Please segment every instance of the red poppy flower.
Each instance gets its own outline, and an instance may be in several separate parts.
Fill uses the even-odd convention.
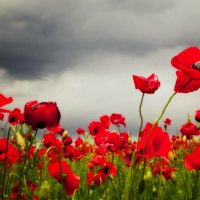
[[[200,49],[196,47],[189,47],[182,52],[172,58],[171,62],[172,66],[181,71],[177,71],[176,73],[177,75],[177,79],[174,90],[177,92],[185,93],[192,92],[199,89],[200,87],[200,63],[199,65],[200,59]]]
[[[102,181],[102,179],[99,173],[95,174],[93,172],[89,171],[87,174],[87,182],[88,186],[90,186],[94,184],[95,185],[99,185]]]
[[[122,126],[126,127],[125,118],[122,114],[118,114],[114,113],[110,116],[110,119],[111,123],[117,126],[124,125]]]
[[[73,141],[72,140],[71,136],[66,136],[66,137],[62,139],[62,143],[66,146],[72,144]]]
[[[200,133],[197,127],[197,126],[190,122],[185,123],[180,129],[180,133],[181,132],[183,137],[185,134],[187,138],[190,139],[191,139],[193,135],[200,135]]]
[[[23,200],[27,200],[28,198],[26,194],[21,193],[21,188],[19,184],[15,184],[12,188],[12,193],[9,197],[10,200],[14,200],[18,199]],[[31,193],[32,193],[36,190],[36,186],[35,183],[34,183],[31,181],[27,181],[27,185],[29,188]],[[37,196],[33,195],[32,196],[32,200],[39,200],[39,198]]]
[[[60,162],[62,163],[56,162],[49,164],[48,168],[50,175],[56,179],[59,182],[64,184],[65,192],[68,194],[66,195],[70,195],[70,196],[74,194],[75,190],[79,187],[79,183],[80,177],[75,174],[71,169],[69,165],[64,161]],[[61,167],[60,165],[61,163]],[[61,170],[62,168],[62,172]]]
[[[106,178],[108,175],[114,176],[112,177],[116,176],[117,172],[117,170],[115,166],[112,162],[106,162],[100,171]]]
[[[89,124],[88,128],[90,132],[90,134],[94,136],[98,134],[102,134],[106,133],[105,129],[102,123],[101,122],[93,121]]]
[[[98,143],[99,149],[97,149],[98,154],[104,155],[105,154],[109,151],[117,153],[119,152],[127,146],[128,146],[129,142],[128,143],[129,137],[127,133],[121,133],[119,134],[115,132],[108,132],[103,139],[99,139]],[[96,140],[96,137],[95,138]]]
[[[87,181],[88,185],[91,185],[93,183],[96,185],[105,182],[108,176],[112,176],[112,177],[116,176],[117,172],[117,170],[115,166],[112,162],[108,162],[105,157],[106,156],[95,155],[92,160],[88,163],[89,167],[90,170],[94,170],[96,173],[94,174],[93,172],[89,171],[88,173],[88,177]]]
[[[200,170],[200,147],[196,147],[196,149],[191,153],[186,155],[184,162],[185,169],[186,167],[189,170]]]
[[[78,147],[82,147],[84,144],[84,142],[82,138],[78,137],[74,142],[75,146]]]
[[[97,166],[102,166],[106,163],[106,159],[105,156],[99,155],[95,155],[91,161],[89,162],[88,163],[89,169],[92,170]]]
[[[160,81],[158,79],[157,75],[153,74],[147,78],[140,76],[133,75],[132,78],[133,76],[134,85],[135,83],[135,88],[140,90],[142,93],[153,94],[160,86]]]
[[[7,140],[7,138],[3,138],[1,139],[0,140],[0,161],[3,162],[4,162],[6,154],[6,150],[7,150],[7,152],[6,163],[9,164],[16,163],[19,158],[19,153],[14,147],[11,143],[8,142],[8,146],[6,149]]]
[[[49,148],[53,146],[57,148],[58,151],[60,151],[62,147],[62,145],[61,141],[56,138],[54,133],[50,132],[50,133],[45,134],[44,133],[42,142],[46,148]]]
[[[8,118],[8,122],[13,125],[15,125],[19,123],[23,123],[24,121],[24,116],[22,112],[21,114],[21,110],[19,108],[15,108],[14,110],[9,113]]]
[[[172,172],[176,171],[176,168],[172,168],[172,167],[162,163],[162,166],[160,163],[156,162],[156,164],[152,171],[152,172],[154,175],[154,177],[157,173],[159,176],[162,172],[162,174],[166,180],[172,179],[171,178]]]
[[[77,128],[79,129],[76,129],[76,132],[80,135],[84,135],[85,134],[85,130],[81,128]]]
[[[167,118],[163,121],[165,123],[163,124],[170,125],[171,125],[171,119]]]
[[[75,160],[76,158],[76,149],[73,147],[75,146],[69,145],[65,147],[64,150],[64,157],[70,159],[71,160]]]
[[[7,97],[9,98],[6,97],[2,94],[0,94],[0,118],[1,122],[4,118],[4,114],[2,113],[10,113],[10,110],[2,109],[1,107],[2,107],[12,102],[13,101],[12,97]]]
[[[59,123],[57,126],[51,127],[47,127],[47,129],[52,132],[53,132],[62,136],[62,135],[65,131],[61,126]]]
[[[196,80],[200,80],[200,71],[199,64],[198,64],[200,61],[200,49],[196,47],[189,47],[177,55],[172,58],[171,62],[172,66],[183,72],[188,75],[191,79]]]
[[[100,120],[103,125],[106,129],[109,129],[110,125],[110,117],[108,115],[104,115],[100,117]]]
[[[191,77],[186,74],[185,73],[181,71],[178,71],[176,72],[177,78],[174,89],[175,92],[183,93],[187,93],[195,91],[199,89],[200,87],[200,79],[191,79]]]
[[[36,101],[32,101],[25,104],[24,113],[25,122],[30,125],[34,128],[36,129],[39,128],[54,127],[59,125],[60,117],[60,111],[59,111],[57,106],[56,103],[50,102],[45,102],[39,103]]]
[[[195,120],[198,122],[200,122],[200,110],[197,110],[195,113]]]
[[[137,147],[137,152],[138,156],[143,155],[144,157],[163,156],[167,156],[169,151],[171,150],[171,142],[168,133],[162,131],[162,129],[155,125],[153,128],[153,125],[149,123],[147,123],[141,135],[140,140]],[[150,137],[149,135],[150,133]]]

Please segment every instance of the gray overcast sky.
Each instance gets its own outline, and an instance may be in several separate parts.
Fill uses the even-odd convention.
[[[56,0],[14,0],[10,1],[1,0],[0,15],[0,82],[1,92],[8,96],[13,96],[15,101],[12,106],[22,108],[27,101],[35,100],[42,101],[56,101],[62,115],[62,125],[73,134],[76,127],[86,128],[91,120],[98,120],[102,114],[121,113],[127,118],[127,129],[134,133],[139,125],[138,107],[141,95],[139,91],[135,91],[132,79],[133,74],[137,75],[148,76],[152,73],[156,73],[161,81],[161,86],[155,95],[145,95],[143,111],[145,120],[152,121],[157,117],[173,90],[175,79],[175,69],[171,67],[170,60],[176,54],[189,46],[200,46],[199,27],[200,14],[199,10],[200,4],[199,0],[190,1],[186,0],[123,0]],[[200,109],[199,91],[193,93],[176,95],[165,116],[173,119],[173,132],[181,124],[185,123],[188,111],[193,116],[195,110]]]

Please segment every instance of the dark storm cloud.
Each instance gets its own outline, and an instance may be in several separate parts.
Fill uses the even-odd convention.
[[[26,13],[20,13],[12,13],[1,17],[0,28],[1,26],[0,35],[0,64],[3,68],[7,69],[10,74],[20,78],[22,77],[29,78],[37,76],[48,68],[50,64],[54,64],[55,60],[59,59],[59,54],[62,49],[62,43],[57,38],[56,34],[57,24],[50,18],[46,18],[41,15],[38,16],[37,13],[35,15]]]
[[[160,48],[174,48],[172,47],[187,45],[193,42],[198,43],[198,27],[189,22],[194,16],[194,23],[198,17],[198,10],[194,8],[193,12],[189,12],[187,8],[189,4],[183,0],[181,5],[179,1],[157,1],[150,2],[142,0],[129,1],[107,0],[70,1],[66,0],[52,1],[38,1],[38,0],[27,2],[23,0],[15,0],[13,4],[10,4],[5,1],[3,5],[8,5],[0,8],[1,13],[0,16],[0,66],[3,68],[16,79],[31,79],[39,78],[49,73],[58,73],[63,71],[64,69],[72,67],[75,63],[80,62],[82,58],[90,56],[94,53],[103,53],[128,54],[134,56],[143,56]],[[183,10],[188,11],[183,14]],[[184,25],[187,21],[187,26]]]

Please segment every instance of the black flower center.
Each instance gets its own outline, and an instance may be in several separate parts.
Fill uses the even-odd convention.
[[[110,168],[106,166],[106,167],[103,168],[103,170],[104,174],[108,174],[110,170]]]
[[[9,122],[11,123],[16,121],[16,119],[13,115],[11,118],[10,116]]]
[[[94,130],[94,134],[97,134],[99,132],[98,128],[94,128],[93,132]]]
[[[43,121],[39,121],[37,124],[37,128],[38,128],[42,129],[46,127],[46,123]]]
[[[199,71],[200,71],[200,61],[197,62],[191,65],[191,68],[195,69]]]

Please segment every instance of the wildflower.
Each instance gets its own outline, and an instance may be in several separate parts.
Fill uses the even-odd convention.
[[[56,134],[58,134],[62,136],[62,138],[64,133],[65,135],[67,131],[62,128],[60,124],[56,125],[58,126],[51,127],[47,127],[48,130],[55,133]]]
[[[197,127],[197,126],[190,122],[185,123],[180,129],[180,131],[182,134],[183,137],[184,135],[188,138],[186,139],[191,139],[193,135],[200,135],[200,133]]]
[[[14,110],[9,113],[8,117],[8,121],[10,124],[15,125],[19,123],[23,123],[24,121],[24,117],[22,112],[21,114],[21,110],[19,108],[15,108]]]
[[[19,157],[19,152],[16,150],[12,144],[8,142],[8,147],[7,144],[7,138],[4,138],[0,139],[0,162],[4,162],[6,156],[6,163],[9,164],[16,163]]]
[[[140,137],[140,141],[138,142],[137,151],[138,156],[142,155],[145,157],[149,157],[158,156],[156,157],[163,156],[167,156],[169,151],[171,150],[171,141],[170,141],[168,133],[164,132],[163,132],[161,128],[155,125],[153,126],[152,124],[148,123],[147,123],[144,129],[141,133],[142,133]]]
[[[110,117],[108,115],[104,115],[100,117],[100,120],[103,125],[105,128],[106,129],[108,129],[110,126],[111,125],[110,121]]]
[[[63,145],[67,146],[68,145],[72,144],[73,141],[72,140],[71,136],[67,136],[63,139],[62,140]]]
[[[171,121],[172,123],[171,119],[167,118],[163,121],[165,125],[171,125]]]
[[[80,135],[84,135],[85,134],[85,130],[80,128],[76,129],[76,132]]]
[[[84,142],[82,138],[78,137],[74,142],[75,146],[78,147],[82,147],[84,144]]]
[[[135,88],[140,90],[143,93],[151,94],[155,93],[155,92],[160,86],[160,81],[158,79],[157,75],[153,74],[151,75],[147,78],[140,76],[133,75],[132,78],[133,76],[134,85],[135,83]]]
[[[101,122],[93,121],[89,124],[88,128],[90,132],[91,135],[94,136],[98,134],[106,133],[105,129],[102,123]]]
[[[4,118],[4,114],[2,113],[10,113],[10,110],[8,110],[1,108],[2,107],[6,105],[11,103],[13,101],[12,97],[8,97],[8,98],[3,95],[4,94],[0,94],[0,118],[1,122]]]
[[[30,125],[35,129],[39,128],[41,129],[51,127],[55,127],[59,125],[60,117],[60,112],[57,107],[56,103],[50,102],[43,102],[39,103],[36,101],[33,101],[26,103],[24,109],[24,114],[25,122]]]
[[[187,168],[189,170],[200,170],[200,147],[196,147],[196,149],[191,153],[186,155],[185,157],[184,164],[185,168]]]
[[[126,127],[125,118],[122,114],[118,114],[114,113],[110,116],[110,119],[111,123],[117,126],[124,125],[122,126]]]
[[[93,172],[89,171],[87,174],[87,182],[88,186],[92,186],[94,184],[95,185],[99,185],[102,181],[101,177],[99,173],[94,174]]]
[[[200,67],[199,63],[200,59],[200,49],[196,47],[189,47],[177,55],[172,58],[171,62],[172,66],[179,70],[176,72],[177,78],[176,83],[174,89],[175,92],[185,93],[192,92],[199,89],[200,87]]]
[[[106,156],[97,155],[95,156],[94,156],[92,160],[88,163],[90,171],[88,173],[88,177],[87,181],[89,187],[90,186],[93,184],[98,185],[101,183],[104,183],[107,179],[108,177],[112,177],[116,176],[117,172],[117,168],[115,166],[112,162],[108,162],[105,157]]]
[[[112,162],[106,162],[103,166],[100,171],[101,174],[102,172],[102,174],[105,178],[110,175],[111,176],[113,177],[116,176],[117,172],[117,170],[115,166]]]
[[[157,173],[158,175],[162,174],[166,180],[172,179],[171,178],[171,176],[174,171],[176,171],[176,168],[174,168],[168,165],[163,163],[161,164],[158,162],[156,162],[156,164],[152,170],[152,172],[154,175],[154,177]]]
[[[49,164],[48,169],[51,176],[55,178],[58,182],[64,185],[65,190],[66,194],[70,196],[74,194],[75,190],[78,189],[79,185],[79,183],[80,177],[75,174],[71,169],[69,165],[64,161],[60,161],[62,162],[56,162]],[[61,170],[62,168],[62,172]]]
[[[56,138],[54,133],[50,132],[48,133],[43,135],[43,139],[42,142],[46,148],[49,148],[53,146],[56,147],[57,150],[60,151],[62,147],[62,145],[61,141]]]
[[[183,72],[182,71],[178,71],[176,72],[177,78],[176,83],[174,89],[175,92],[183,93],[187,93],[195,91],[199,89],[200,87],[200,78],[199,80],[193,79]]]

